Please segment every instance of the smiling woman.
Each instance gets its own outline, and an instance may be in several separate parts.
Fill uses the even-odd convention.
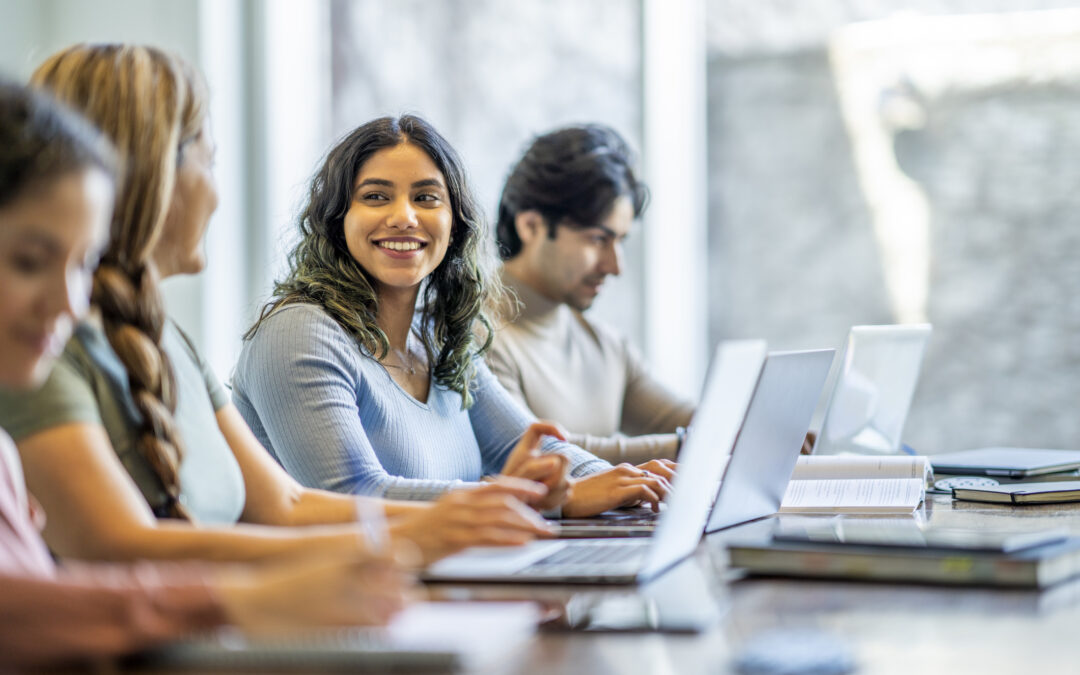
[[[357,536],[374,522],[356,523],[362,511],[353,497],[304,488],[283,471],[256,441],[201,355],[165,313],[157,289],[158,277],[197,272],[202,267],[201,240],[218,200],[212,171],[213,145],[207,133],[207,96],[200,74],[180,59],[156,48],[127,45],[77,45],[57,53],[37,69],[33,81],[84,114],[111,139],[123,164],[116,186],[116,203],[100,263],[94,272],[91,296],[95,311],[78,325],[42,387],[33,392],[0,392],[0,423],[17,442],[29,485],[50,513],[46,541],[61,556],[119,560],[196,558],[237,561],[265,561],[302,552],[325,556],[356,555],[383,538]],[[385,511],[388,540],[416,546],[424,559],[435,559],[467,544],[519,543],[550,531],[537,516],[513,497],[534,498],[543,491],[538,485],[491,485],[428,505],[360,502]],[[44,320],[33,324],[29,312],[25,324],[32,340],[49,328]],[[478,517],[491,526],[482,530],[473,526]],[[93,262],[94,254],[80,255],[79,262]],[[68,275],[73,279],[88,278],[86,271]]]
[[[535,425],[535,419],[512,401],[481,359],[492,339],[488,312],[502,297],[493,242],[468,187],[460,159],[446,141],[422,119],[408,116],[378,119],[361,126],[330,151],[311,188],[309,202],[300,219],[301,241],[291,255],[291,269],[247,337],[234,380],[235,404],[262,442],[300,482],[311,487],[405,499],[427,499],[495,473],[545,481],[550,496],[535,506],[552,510],[568,491],[564,514],[587,515],[641,500],[657,504],[670,487],[666,479],[629,467],[612,468],[608,463],[562,440],[562,433],[550,425]],[[549,434],[539,455],[530,457],[530,426]],[[563,464],[569,464],[571,481],[562,481]]]

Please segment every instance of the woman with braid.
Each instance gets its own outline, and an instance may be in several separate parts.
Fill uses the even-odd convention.
[[[49,555],[36,526],[41,512],[26,489],[18,455],[8,436],[0,430],[0,626],[0,670],[112,656],[228,623],[247,631],[298,630],[313,626],[382,623],[403,604],[408,582],[389,556],[374,560],[367,554],[290,559],[279,565],[243,566],[194,563],[80,564],[70,560],[58,565]],[[44,95],[0,80],[0,390],[27,392],[43,382],[78,317],[87,309],[93,263],[105,243],[114,190],[114,164],[109,146],[94,128]]]
[[[425,500],[508,469],[508,456],[535,418],[513,401],[484,364],[483,354],[491,340],[488,309],[501,299],[492,239],[469,187],[461,160],[446,140],[423,119],[408,115],[371,121],[353,131],[330,151],[310,187],[309,201],[300,218],[300,241],[291,256],[291,269],[249,333],[236,370],[233,392],[238,408],[265,446],[305,485],[388,498]],[[545,452],[567,456],[573,478],[562,514],[576,518],[643,501],[656,507],[671,487],[665,476],[627,465],[615,467],[576,446],[551,437],[544,442]]]
[[[50,57],[34,74],[33,83],[52,92],[103,130],[119,151],[121,170],[110,233],[93,280],[92,303],[96,313],[78,326],[46,384],[32,395],[0,395],[0,423],[17,442],[29,487],[50,513],[44,538],[58,555],[102,559],[176,559],[258,560],[294,553],[352,552],[363,546],[356,523],[359,511],[384,507],[391,539],[412,541],[427,561],[470,544],[516,544],[550,532],[540,518],[515,497],[536,502],[561,499],[562,464],[532,454],[544,427],[532,428],[513,453],[519,475],[545,478],[555,490],[521,480],[448,495],[431,507],[365,500],[303,488],[278,466],[254,437],[203,360],[180,329],[165,317],[158,289],[159,278],[199,272],[204,263],[199,244],[218,199],[212,173],[213,148],[206,117],[206,92],[199,75],[182,61],[154,48],[115,46],[75,46]]]

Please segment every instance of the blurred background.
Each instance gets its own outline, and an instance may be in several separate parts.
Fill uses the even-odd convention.
[[[628,243],[626,271],[601,297],[594,314],[633,336],[667,384],[696,398],[714,342],[730,337],[765,337],[773,348],[839,347],[851,324],[931,321],[934,332],[904,438],[922,453],[991,445],[1080,448],[1080,255],[1080,9],[1042,0],[516,0],[0,0],[0,73],[23,80],[51,52],[77,41],[133,41],[175,50],[202,68],[210,84],[221,204],[207,235],[209,269],[201,276],[167,282],[168,309],[196,339],[223,380],[228,378],[244,331],[281,273],[307,180],[334,139],[375,116],[413,111],[431,120],[463,155],[484,208],[493,214],[504,175],[533,136],[571,122],[600,121],[617,128],[637,149],[654,197],[645,219]]]

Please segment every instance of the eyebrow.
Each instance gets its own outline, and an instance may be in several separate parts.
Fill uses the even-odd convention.
[[[592,225],[588,227],[582,229],[597,229],[603,232],[605,235],[617,240],[621,238],[617,233],[605,226],[597,224],[598,225]],[[628,236],[625,233],[622,237]]]
[[[60,250],[60,245],[52,238],[37,232],[23,232],[18,235],[20,240],[25,243],[39,246],[46,249],[50,253],[55,253]]]
[[[435,187],[444,188],[443,184],[440,180],[433,178],[428,178],[417,181],[411,184],[410,188],[431,187]],[[395,183],[388,180],[377,178],[368,178],[357,185],[356,189],[369,185],[376,185],[388,187],[395,187]]]

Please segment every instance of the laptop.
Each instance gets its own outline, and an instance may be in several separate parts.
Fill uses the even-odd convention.
[[[772,515],[779,510],[814,412],[823,390],[835,353],[833,349],[770,354],[721,483],[706,529],[710,533],[736,525]]]
[[[769,353],[733,449],[720,487],[712,490],[716,497],[706,531],[710,532],[771,515],[778,510],[797,460],[814,411],[820,399],[835,353],[833,349],[810,351]],[[653,530],[648,521],[639,517],[621,521],[603,519],[589,525],[564,526],[562,536],[589,533],[594,537],[631,536],[649,536]],[[683,461],[678,471],[694,470]],[[700,423],[697,415],[692,422]]]
[[[837,378],[813,452],[817,454],[889,454],[901,451],[901,436],[918,379],[925,350],[932,328],[928,323],[907,325],[853,326],[849,333]]]
[[[762,341],[723,342],[717,349],[698,411],[688,432],[681,456],[681,467],[653,536],[645,539],[591,539],[539,541],[515,548],[495,547],[474,547],[431,564],[421,576],[426,580],[576,583],[639,583],[655,577],[692,553],[698,545],[708,518],[715,489],[725,466],[728,453],[733,446],[766,362],[766,344]]]
[[[928,458],[935,472],[945,474],[954,474],[996,476],[1012,478],[1023,478],[1053,473],[1072,471],[1080,469],[1080,451],[1071,450],[997,447],[991,447],[931,455]]]

